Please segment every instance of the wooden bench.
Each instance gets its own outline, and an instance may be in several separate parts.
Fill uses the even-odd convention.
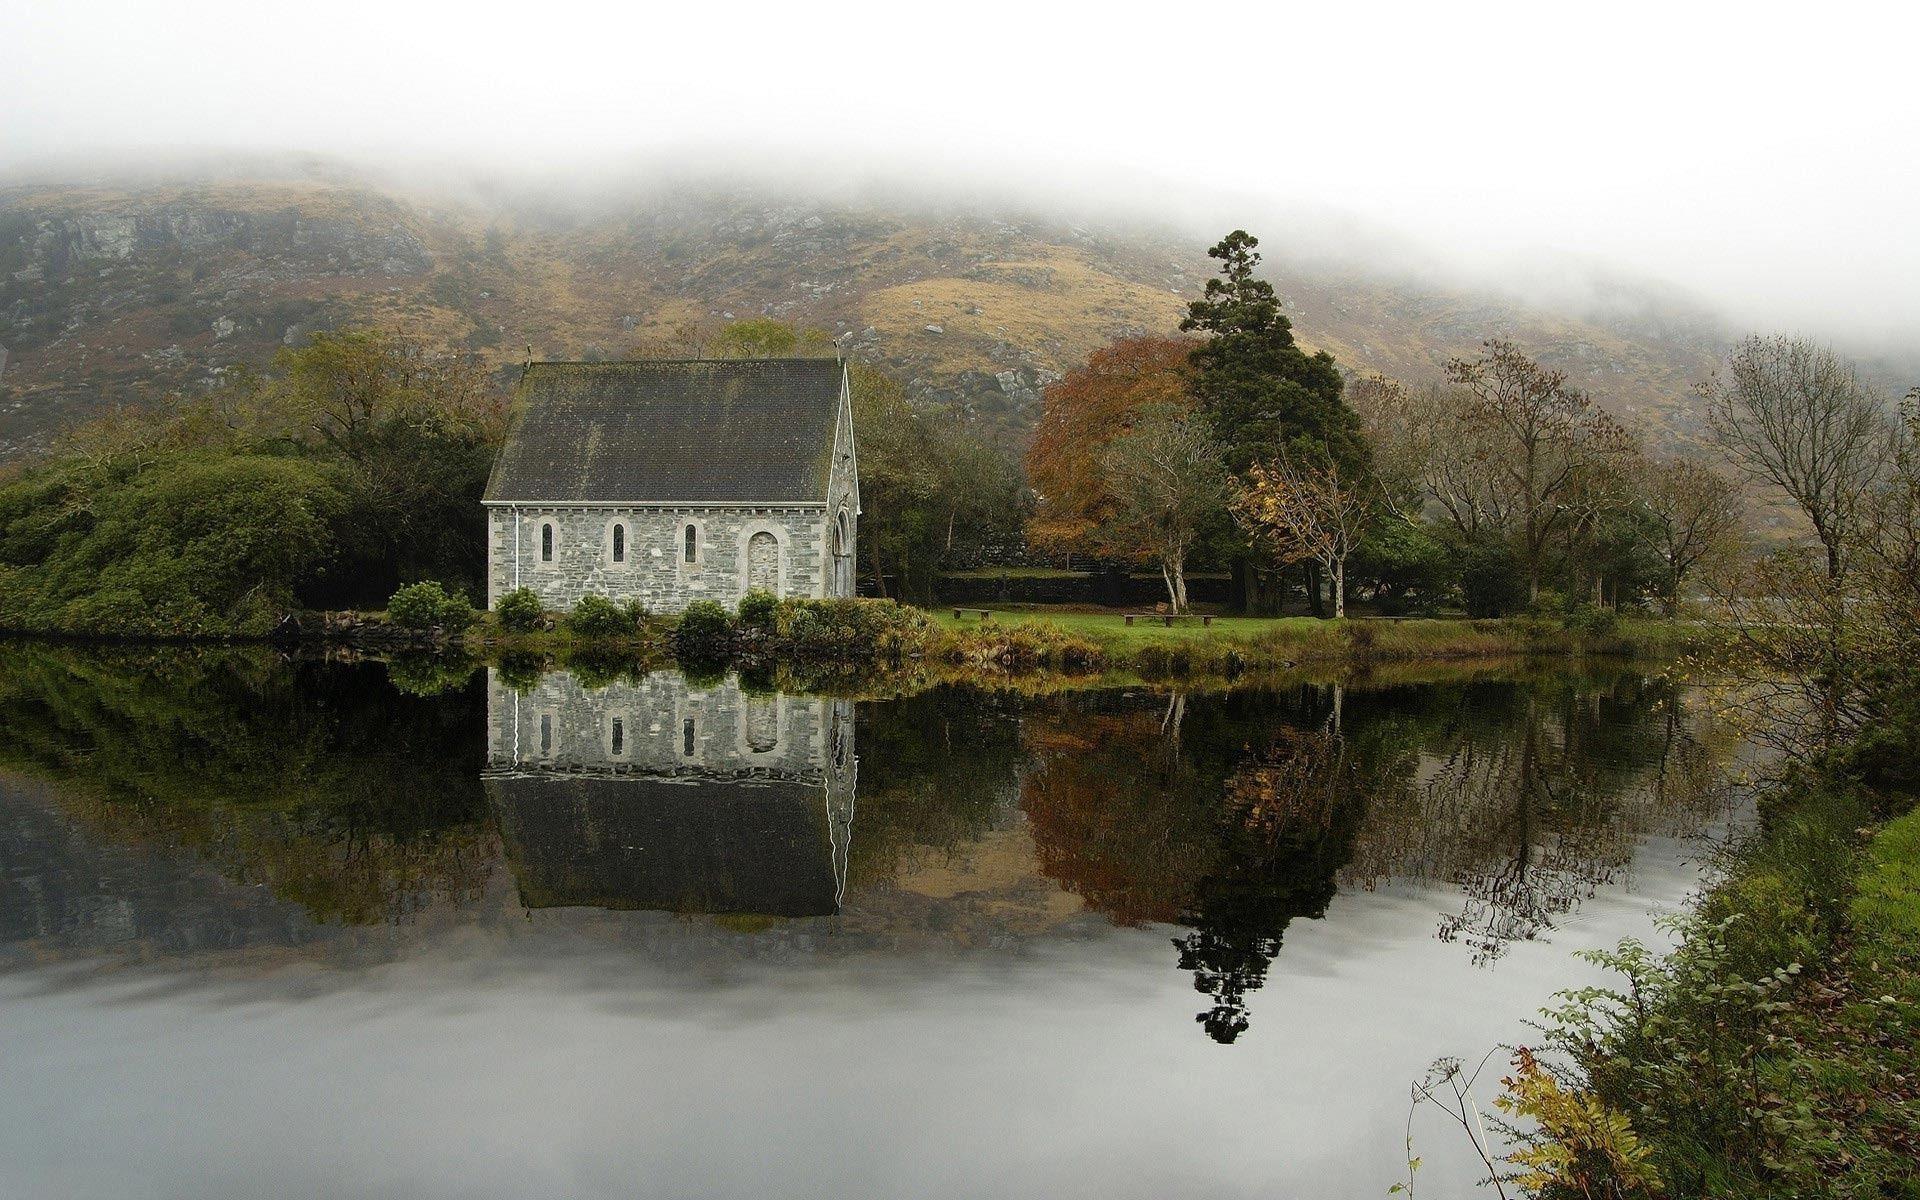
[[[954,608],[954,621],[961,621],[963,613],[975,613],[982,622],[988,622],[992,620],[992,610],[975,608]]]
[[[1124,615],[1125,625],[1133,626],[1137,616],[1144,618],[1149,617],[1159,620],[1164,626],[1169,628],[1173,626],[1175,614],[1167,613],[1140,614],[1128,613]],[[1202,627],[1210,627],[1213,620],[1213,615],[1201,615]]]

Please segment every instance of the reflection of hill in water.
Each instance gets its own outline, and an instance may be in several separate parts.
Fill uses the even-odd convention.
[[[492,677],[488,692],[489,751],[484,783],[522,900],[528,908],[587,907],[790,917],[834,915],[844,894],[855,772],[851,703],[826,698],[746,693],[733,679],[697,687],[675,673],[587,690],[570,672],[554,672],[520,692]]]

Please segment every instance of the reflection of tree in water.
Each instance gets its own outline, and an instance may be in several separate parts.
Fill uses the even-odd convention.
[[[354,924],[398,920],[434,901],[476,897],[491,869],[495,847],[486,829],[478,776],[481,757],[479,690],[472,685],[432,697],[397,694],[380,665],[289,665],[268,652],[158,650],[102,652],[20,645],[8,651],[0,676],[0,762],[55,781],[63,810],[114,842],[179,847],[200,855],[237,883],[259,884],[320,920]]]
[[[1370,889],[1391,878],[1446,882],[1460,888],[1464,903],[1441,921],[1437,936],[1469,946],[1477,963],[1492,962],[1516,941],[1534,939],[1603,886],[1620,881],[1638,845],[1651,835],[1692,828],[1721,802],[1714,783],[1721,750],[1705,739],[1701,717],[1685,709],[1685,696],[1666,686],[1625,680],[1610,687],[1537,689],[1509,696],[1494,735],[1460,725],[1405,747],[1403,769],[1385,774],[1397,784],[1379,788],[1342,884]]]
[[[1231,1041],[1248,1027],[1248,996],[1262,985],[1293,919],[1321,917],[1339,886],[1370,888],[1398,878],[1446,883],[1461,890],[1462,907],[1443,921],[1441,937],[1470,944],[1478,961],[1490,961],[1516,939],[1532,937],[1626,868],[1635,846],[1649,834],[1694,828],[1714,803],[1710,786],[1724,749],[1703,739],[1701,721],[1668,684],[1624,680],[1388,688],[1342,696],[1338,689],[1173,698],[1086,697],[1026,714],[1021,738],[1029,759],[1020,791],[1045,873],[1117,923],[1168,922],[1190,927],[1175,942],[1181,963],[1214,1005],[1198,1019],[1215,1040]]]
[[[1200,883],[1184,921],[1195,928],[1175,940],[1181,967],[1194,973],[1196,990],[1213,998],[1213,1006],[1196,1018],[1214,1041],[1231,1044],[1249,1025],[1245,994],[1262,986],[1287,926],[1297,917],[1320,918],[1336,892],[1335,875],[1349,854],[1363,802],[1355,783],[1359,774],[1342,737],[1330,727],[1307,733],[1289,731],[1262,755],[1246,763],[1226,782],[1220,866]]]
[[[1180,962],[1215,1005],[1198,1018],[1211,1037],[1229,1043],[1248,1027],[1246,994],[1262,985],[1288,924],[1297,916],[1320,917],[1334,892],[1334,878],[1357,824],[1356,764],[1327,718],[1324,694],[1306,691],[1211,698],[1191,706],[1177,694],[1154,708],[1099,698],[1025,724],[1024,741],[1032,762],[1022,781],[1022,803],[1033,829],[1042,869],[1117,923],[1176,922],[1192,928],[1174,941]]]

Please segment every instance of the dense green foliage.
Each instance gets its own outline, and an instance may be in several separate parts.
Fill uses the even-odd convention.
[[[673,632],[673,644],[676,655],[685,661],[700,662],[723,661],[731,648],[733,637],[732,621],[725,609],[716,602],[708,600],[696,600],[689,603],[681,614]]]
[[[299,607],[380,607],[405,579],[444,578],[456,592],[475,590],[484,564],[479,499],[499,433],[499,409],[470,365],[385,334],[318,334],[307,347],[285,350],[266,379],[237,371],[223,388],[201,399],[176,398],[154,413],[114,413],[69,435],[51,457],[0,485],[0,627],[101,635],[192,636],[266,632],[282,614]]]
[[[1207,252],[1221,264],[1219,277],[1207,281],[1204,298],[1191,304],[1180,329],[1205,336],[1192,353],[1192,393],[1226,451],[1229,469],[1240,472],[1283,451],[1305,450],[1338,462],[1345,473],[1356,477],[1363,473],[1369,455],[1358,416],[1342,402],[1343,381],[1332,357],[1323,351],[1309,354],[1294,341],[1292,327],[1271,284],[1253,274],[1260,261],[1257,238],[1237,229]]]
[[[502,628],[511,632],[528,632],[538,627],[544,616],[544,607],[537,594],[532,588],[522,587],[505,592],[496,603],[495,610]]]
[[[265,632],[294,601],[296,589],[338,560],[334,526],[350,506],[345,480],[326,464],[274,456],[188,451],[144,467],[120,463],[95,471],[70,460],[0,488],[0,624],[19,629],[54,629],[110,635],[199,635],[232,632]]]
[[[770,629],[774,624],[779,602],[774,594],[763,589],[751,589],[743,596],[738,606],[738,615],[742,624],[751,628]]]
[[[633,615],[611,600],[596,594],[589,594],[581,597],[569,612],[567,622],[568,629],[580,638],[598,639],[630,636],[636,632],[637,623]]]
[[[427,580],[401,588],[388,600],[387,611],[390,620],[403,627],[414,630],[441,629],[450,632],[460,632],[473,622],[474,610],[465,597],[447,592],[438,581]]]

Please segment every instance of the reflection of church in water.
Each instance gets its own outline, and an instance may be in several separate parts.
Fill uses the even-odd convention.
[[[530,908],[571,906],[793,917],[835,914],[844,896],[857,770],[851,701],[743,691],[736,680],[697,685],[668,672],[588,690],[570,672],[549,672],[527,691],[517,691],[489,672],[489,759],[483,779],[524,904]]]

